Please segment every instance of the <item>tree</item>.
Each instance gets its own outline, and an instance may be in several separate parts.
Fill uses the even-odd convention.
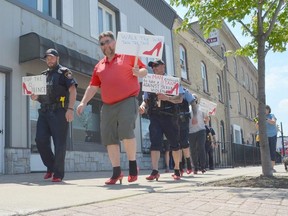
[[[287,0],[229,0],[170,0],[170,4],[177,6],[181,5],[187,8],[187,11],[184,17],[183,22],[179,30],[185,30],[191,28],[191,19],[197,16],[199,24],[203,31],[205,37],[207,37],[211,31],[216,28],[220,30],[225,20],[235,26],[237,22],[242,26],[242,35],[251,37],[251,41],[243,47],[230,53],[231,54],[248,56],[252,58],[257,62],[258,74],[258,93],[259,103],[258,107],[259,121],[259,132],[261,143],[261,154],[262,172],[264,176],[273,176],[272,168],[270,158],[268,142],[266,134],[266,128],[265,107],[266,103],[265,86],[265,58],[267,53],[271,50],[274,52],[282,52],[286,51],[288,39],[288,13]]]

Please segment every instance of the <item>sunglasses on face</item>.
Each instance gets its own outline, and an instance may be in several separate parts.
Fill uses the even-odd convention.
[[[156,64],[152,65],[152,68],[155,68],[159,66],[161,64]]]
[[[108,45],[113,41],[110,39],[108,39],[102,42],[100,42],[100,45],[103,46],[107,44]]]

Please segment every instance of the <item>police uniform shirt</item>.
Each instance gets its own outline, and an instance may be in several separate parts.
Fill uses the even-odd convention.
[[[59,103],[60,101],[59,102],[60,97],[65,96],[66,98],[69,92],[69,88],[73,85],[77,86],[78,85],[76,81],[73,77],[72,72],[67,68],[60,65],[57,65],[54,69],[50,70],[48,69],[41,74],[46,75],[47,90],[47,94],[45,95],[39,95],[39,102],[47,104]],[[65,103],[69,100],[67,99],[69,98],[65,99]]]

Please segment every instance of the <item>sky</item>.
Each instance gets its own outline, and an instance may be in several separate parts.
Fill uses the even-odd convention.
[[[288,136],[288,115],[287,117],[288,109],[288,46],[286,52],[280,53],[274,53],[270,50],[266,56],[265,88],[266,94],[266,104],[271,107],[271,113],[274,114],[277,119],[277,123],[279,126],[282,122],[283,132],[283,136]],[[239,25],[234,28],[228,23],[226,22],[232,32],[240,44],[243,46],[249,41],[249,38],[243,36]],[[173,7],[180,17],[183,17],[187,9],[183,7]],[[164,0],[169,4],[170,0]],[[281,135],[279,131],[278,136]]]

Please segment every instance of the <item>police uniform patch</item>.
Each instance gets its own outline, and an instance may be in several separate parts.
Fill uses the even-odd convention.
[[[64,75],[65,75],[65,77],[69,78],[67,79],[72,79],[73,78],[72,73],[71,71],[67,71]]]

